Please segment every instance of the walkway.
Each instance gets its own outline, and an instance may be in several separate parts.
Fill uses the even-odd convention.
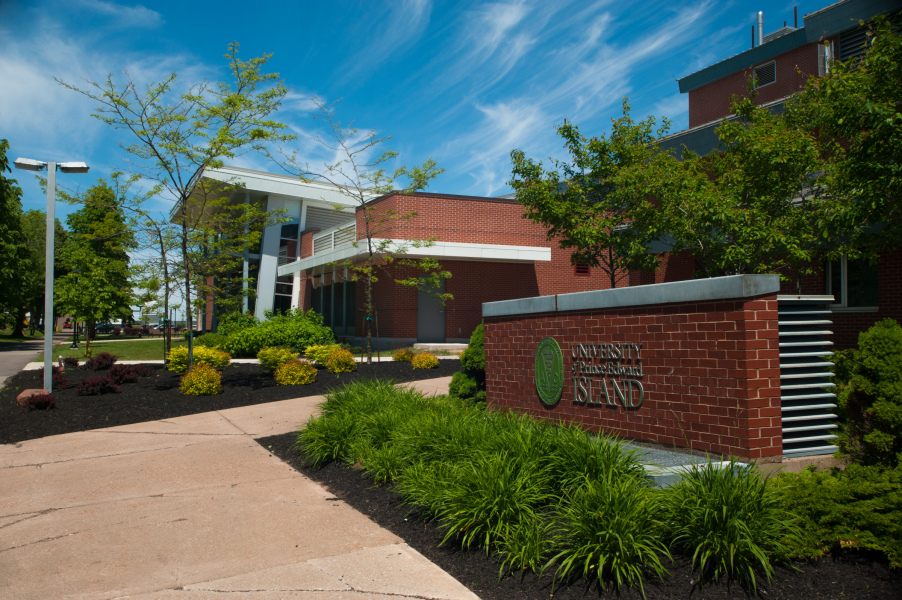
[[[253,438],[292,432],[315,411],[321,397],[310,397],[119,427],[50,437],[0,447],[0,598],[32,599],[69,598],[82,600],[119,598],[193,600],[240,598],[244,599],[393,600],[404,598],[476,599],[471,592],[408,545],[267,452]],[[412,383],[428,393],[446,392],[449,378]]]
[[[4,385],[5,380],[23,370],[30,363],[36,360],[39,354],[43,352],[44,339],[10,342],[0,343],[0,388]],[[66,343],[71,343],[71,334],[54,334],[54,345]]]

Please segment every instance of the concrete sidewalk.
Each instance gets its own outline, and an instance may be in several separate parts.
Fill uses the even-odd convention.
[[[140,599],[372,599],[409,598],[476,599],[470,591],[403,542],[267,452],[253,438],[290,432],[314,413],[321,397],[310,397],[100,430],[42,438],[0,448],[0,598]],[[448,378],[411,383],[428,393],[447,393]]]

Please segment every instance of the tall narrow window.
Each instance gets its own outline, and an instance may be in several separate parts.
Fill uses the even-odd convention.
[[[864,309],[876,309],[878,305],[878,272],[877,265],[872,265],[862,260],[850,260],[845,256],[840,260],[830,262],[827,267],[827,293],[834,296],[833,308]]]

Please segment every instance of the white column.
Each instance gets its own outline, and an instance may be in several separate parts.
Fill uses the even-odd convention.
[[[273,301],[278,265],[278,255],[282,224],[279,223],[268,227],[264,230],[261,243],[261,258],[257,281],[257,294],[255,314],[259,320],[264,318],[264,311],[273,309]],[[282,207],[282,202],[276,199],[266,198],[266,211],[272,211]]]
[[[293,274],[292,296],[291,305],[292,308],[296,308],[300,307],[300,298],[302,282],[301,273],[302,272],[298,271]]]

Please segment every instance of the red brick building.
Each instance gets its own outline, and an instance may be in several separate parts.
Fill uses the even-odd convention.
[[[710,153],[719,146],[715,130],[725,118],[730,118],[730,100],[733,95],[745,95],[752,77],[757,82],[755,102],[779,113],[788,98],[803,88],[807,79],[828,74],[832,60],[849,60],[863,53],[866,28],[859,25],[859,21],[868,21],[881,14],[888,14],[899,23],[899,2],[895,0],[844,0],[804,16],[803,26],[784,26],[766,35],[758,28],[754,47],[678,80],[680,92],[689,95],[689,129],[663,138],[660,142],[665,149],[687,148],[702,155]],[[846,260],[824,265],[817,275],[803,278],[801,293],[805,295],[833,295],[833,329],[835,346],[840,349],[855,346],[859,332],[887,317],[902,321],[902,298],[899,293],[902,270],[902,252],[896,251],[881,255],[876,265]],[[688,257],[682,256],[674,266],[666,260],[653,282],[650,274],[632,274],[631,285],[675,280],[676,274],[665,280],[667,272],[686,272]],[[787,294],[797,293],[792,283],[784,282],[782,293]]]

